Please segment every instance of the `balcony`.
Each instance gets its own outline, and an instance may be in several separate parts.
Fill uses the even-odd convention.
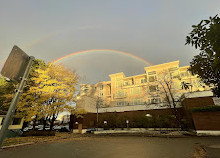
[[[119,94],[116,93],[113,95],[114,99],[118,99],[125,98],[127,97],[127,93],[117,93]]]

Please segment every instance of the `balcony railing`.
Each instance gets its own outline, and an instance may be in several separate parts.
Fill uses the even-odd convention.
[[[127,93],[123,93],[121,94],[115,94],[113,95],[115,99],[126,98],[127,97]]]

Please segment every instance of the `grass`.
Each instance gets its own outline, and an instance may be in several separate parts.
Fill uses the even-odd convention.
[[[56,133],[56,135],[54,136],[34,136],[24,137],[20,137],[6,138],[3,143],[3,147],[6,146],[19,145],[17,144],[32,143],[32,142],[35,143],[49,141],[60,139],[69,138],[79,137],[81,136],[74,134],[76,135],[69,133]]]

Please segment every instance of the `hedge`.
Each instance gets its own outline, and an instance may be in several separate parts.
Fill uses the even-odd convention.
[[[195,107],[190,109],[191,112],[209,112],[220,111],[220,106],[213,105],[211,106],[199,107]]]

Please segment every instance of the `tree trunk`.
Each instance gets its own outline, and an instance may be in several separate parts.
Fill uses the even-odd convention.
[[[54,113],[50,122],[50,130],[53,130],[54,122],[56,119],[56,118]]]
[[[34,119],[33,122],[33,130],[35,130],[36,123],[36,119]]]
[[[38,116],[36,115],[34,120],[33,121],[33,130],[35,130],[36,123]]]
[[[47,116],[43,121],[43,132],[45,130],[47,121]]]

